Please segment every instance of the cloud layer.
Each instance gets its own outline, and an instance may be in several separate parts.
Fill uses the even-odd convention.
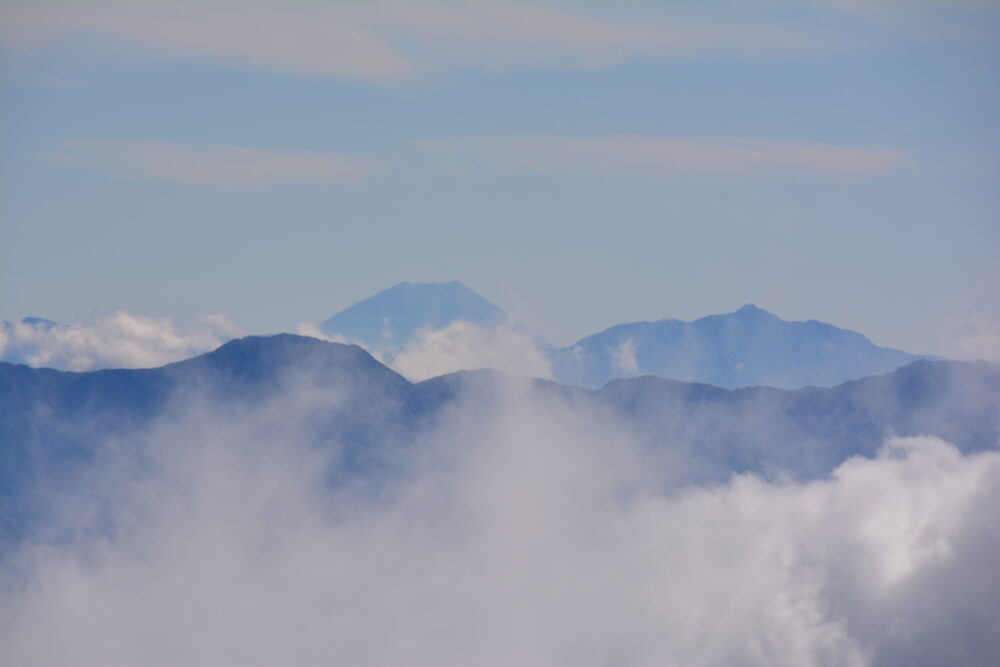
[[[720,485],[665,488],[638,448],[608,425],[514,382],[500,406],[465,405],[415,449],[390,453],[400,471],[387,482],[364,480],[330,489],[323,471],[338,446],[319,451],[297,440],[287,409],[275,405],[239,420],[215,420],[210,407],[108,451],[103,465],[64,501],[72,539],[23,548],[7,567],[0,606],[0,641],[11,664],[196,665],[328,664],[330,660],[353,665],[854,665],[987,664],[997,649],[1000,590],[994,572],[1000,537],[993,510],[1000,501],[1000,453],[963,456],[947,443],[923,438],[890,441],[876,459],[847,460],[829,479],[808,483],[770,483],[745,475]],[[141,444],[151,456],[141,467],[129,461]]]
[[[242,335],[241,330],[225,315],[204,315],[194,326],[178,327],[170,318],[155,318],[131,314],[120,310],[109,316],[98,318],[92,323],[64,325],[44,321],[0,323],[0,359],[41,367],[50,367],[64,370],[83,371],[104,368],[139,368],[160,366],[212,350],[228,340]]]

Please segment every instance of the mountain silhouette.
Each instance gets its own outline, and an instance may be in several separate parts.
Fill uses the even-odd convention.
[[[803,322],[786,321],[754,305],[747,305],[732,313],[710,316],[689,322],[674,319],[618,325],[551,353],[556,378],[563,383],[597,389],[613,379],[648,375],[731,388],[762,386],[791,389],[807,386],[833,386],[852,379],[890,371],[921,358],[902,351],[877,346],[861,334],[814,320]]]
[[[494,371],[459,372],[414,384],[380,363],[360,347],[287,334],[234,340],[205,355],[153,369],[105,370],[77,373],[0,362],[0,528],[11,535],[45,507],[46,492],[85,472],[109,441],[134,450],[158,427],[192,423],[253,424],[278,442],[285,436],[304,439],[316,447],[337,447],[337,467],[329,473],[331,480],[370,475],[393,466],[394,453],[433,438],[435,425],[448,415],[463,414],[474,425],[495,419],[511,392],[510,376]],[[735,471],[805,479],[825,476],[849,456],[874,454],[887,436],[929,435],[943,438],[967,453],[995,447],[1000,437],[1000,369],[993,364],[921,360],[889,373],[824,388],[812,387],[790,391],[765,387],[731,389],[648,376],[617,380],[596,391],[544,381],[519,380],[512,385],[530,402],[546,395],[597,419],[620,426],[645,447],[666,481],[682,469],[686,480],[724,480]]]
[[[340,336],[373,350],[400,348],[422,329],[439,330],[458,320],[489,328],[501,325],[508,321],[508,315],[458,281],[446,283],[400,283],[345,309],[323,322],[320,328],[327,336]]]

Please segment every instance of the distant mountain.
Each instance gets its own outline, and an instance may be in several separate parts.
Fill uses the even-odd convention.
[[[830,387],[852,379],[888,372],[924,357],[875,345],[863,335],[814,320],[803,322],[786,321],[751,304],[733,313],[709,316],[690,322],[673,319],[617,325],[561,349],[531,334],[551,363],[553,377],[560,383],[596,389],[615,379],[649,375],[728,388],[763,386],[792,389],[809,386]],[[439,330],[460,319],[490,329],[510,322],[506,313],[455,280],[449,283],[401,283],[354,305],[323,322],[320,329],[329,336],[338,335],[378,353],[388,361],[422,329]]]
[[[877,346],[861,334],[813,320],[802,322],[785,321],[754,305],[746,305],[734,313],[709,316],[690,322],[672,319],[618,325],[551,353],[556,378],[559,382],[597,389],[613,379],[649,375],[732,388],[762,386],[791,389],[808,386],[833,386],[849,380],[890,371],[922,358],[902,351]]]
[[[86,471],[102,444],[113,442],[127,449],[139,448],[153,426],[199,423],[253,424],[277,444],[285,437],[305,438],[316,447],[338,447],[338,468],[329,472],[331,480],[367,474],[393,464],[397,457],[385,454],[432,439],[440,420],[459,411],[473,433],[487,429],[516,389],[528,406],[551,399],[626,431],[645,446],[665,483],[726,479],[733,472],[757,472],[771,477],[820,478],[853,454],[872,455],[887,435],[931,435],[946,439],[967,452],[995,447],[1000,439],[1000,367],[985,363],[918,361],[893,372],[826,388],[809,388],[791,391],[762,387],[734,390],[652,377],[618,380],[594,391],[547,382],[511,379],[494,371],[461,372],[414,384],[381,364],[360,348],[286,334],[235,340],[210,353],[161,368],[73,373],[0,362],[0,532],[12,533],[46,507],[47,491]]]
[[[508,316],[498,308],[457,281],[446,283],[415,283],[403,282],[350,306],[322,323],[321,330],[328,336],[339,335],[373,350],[398,348],[406,344],[421,329],[440,330],[458,319],[488,328],[498,326],[508,321]]]

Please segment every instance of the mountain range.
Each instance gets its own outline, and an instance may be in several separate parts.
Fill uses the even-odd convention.
[[[759,386],[793,389],[809,386],[830,387],[852,379],[888,372],[924,357],[876,345],[863,335],[814,320],[802,322],[784,320],[756,306],[747,305],[732,313],[713,315],[688,322],[676,319],[620,324],[563,347],[555,346],[509,317],[506,313],[456,280],[448,283],[401,283],[357,303],[322,322],[320,331],[331,339],[359,344],[390,365],[406,351],[409,363],[396,366],[412,375],[413,357],[426,351],[409,349],[457,323],[464,323],[437,341],[453,359],[442,367],[431,365],[419,378],[458,368],[498,367],[552,378],[558,383],[596,389],[615,379],[649,375],[728,388]],[[149,322],[141,325],[146,339],[129,340],[126,326],[115,332],[118,337],[103,344],[110,349],[104,364],[100,364],[100,350],[70,350],[63,354],[38,354],[48,344],[55,349],[100,335],[92,330],[87,337],[75,336],[73,326],[27,317],[18,324],[0,323],[0,361],[24,363],[31,359],[74,360],[74,369],[105,367],[126,360],[112,351],[158,344],[175,347],[132,356],[134,365],[161,363],[211,349],[233,335],[220,332],[193,338],[181,346],[173,330],[158,338],[148,335]],[[519,360],[530,354],[531,364],[512,363],[512,354]],[[93,356],[94,364],[84,363]]]
[[[391,469],[400,447],[411,448],[430,438],[436,424],[449,415],[462,414],[474,433],[482,429],[514,394],[531,405],[557,405],[620,427],[644,447],[663,480],[673,480],[683,469],[683,481],[720,481],[739,471],[805,480],[825,476],[851,455],[872,455],[888,435],[928,435],[942,437],[967,453],[995,447],[1000,437],[1000,368],[987,363],[920,360],[892,372],[824,388],[785,390],[763,387],[731,389],[646,376],[613,381],[596,391],[487,371],[462,371],[414,384],[380,363],[360,347],[283,334],[234,340],[207,354],[155,369],[109,370],[75,373],[0,362],[0,489],[4,532],[14,534],[45,510],[48,494],[86,471],[111,442],[130,449],[140,448],[150,432],[178,425],[253,423],[277,441],[293,435],[320,448],[338,446],[337,464],[329,471],[331,481]]]
[[[869,375],[888,372],[923,357],[876,345],[863,335],[814,320],[803,322],[788,322],[756,306],[749,304],[732,313],[709,316],[689,322],[674,319],[620,324],[559,349],[536,336],[540,348],[550,360],[556,382],[596,389],[614,379],[650,375],[729,388],[764,386],[790,389],[808,386],[830,386]],[[371,350],[404,347],[419,331],[441,329],[460,319],[489,329],[511,321],[511,317],[455,280],[449,283],[402,283],[352,306],[322,323],[323,333],[342,336]]]

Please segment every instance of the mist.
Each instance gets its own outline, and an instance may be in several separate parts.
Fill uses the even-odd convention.
[[[53,519],[6,555],[0,604],[0,642],[9,665],[470,665],[987,665],[1000,651],[1000,578],[994,572],[1000,529],[992,517],[1000,502],[1000,451],[964,455],[947,442],[927,437],[887,440],[876,457],[847,459],[827,478],[802,483],[735,474],[723,483],[695,484],[680,461],[654,458],[621,427],[523,379],[493,375],[495,401],[460,400],[410,442],[374,442],[369,455],[380,463],[361,475],[345,471],[345,455],[352,444],[312,438],[306,406],[317,404],[316,389],[306,383],[238,415],[202,397],[175,408],[142,434],[105,442],[90,468],[53,496]]]

